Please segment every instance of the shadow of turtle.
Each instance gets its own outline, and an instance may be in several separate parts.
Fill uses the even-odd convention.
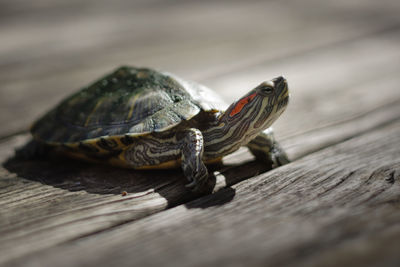
[[[232,200],[235,195],[235,190],[229,186],[270,169],[262,163],[255,161],[249,161],[238,164],[228,165],[218,164],[208,166],[210,175],[207,183],[201,193],[194,193],[185,187],[187,181],[180,169],[164,170],[140,170],[126,169],[105,165],[83,162],[60,156],[48,155],[37,159],[22,159],[18,157],[12,157],[3,163],[4,168],[22,178],[73,192],[82,191],[92,194],[107,194],[124,195],[156,192],[162,197],[166,199],[169,207],[185,204],[189,208],[206,208],[211,206],[222,205]]]

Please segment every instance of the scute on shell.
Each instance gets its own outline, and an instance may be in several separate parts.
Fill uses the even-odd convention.
[[[105,136],[142,135],[147,133],[164,131],[175,126],[184,120],[189,120],[202,110],[222,109],[226,106],[220,98],[209,89],[201,85],[181,79],[175,76],[149,69],[123,66],[72,95],[63,101],[57,106],[41,118],[32,126],[31,131],[34,137],[42,141],[50,143],[75,143]]]

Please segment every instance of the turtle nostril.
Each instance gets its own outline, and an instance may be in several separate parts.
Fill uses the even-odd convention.
[[[279,86],[280,84],[284,82],[285,78],[282,76],[280,76],[274,79],[273,80],[275,86]]]

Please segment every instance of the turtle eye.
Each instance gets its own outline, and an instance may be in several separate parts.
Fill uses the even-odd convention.
[[[264,86],[260,88],[261,93],[266,94],[264,95],[268,95],[272,93],[273,93],[274,89],[272,87],[268,86]]]

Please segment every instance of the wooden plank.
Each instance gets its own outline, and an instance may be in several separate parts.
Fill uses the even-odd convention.
[[[164,52],[174,52],[175,57],[169,58],[182,59],[176,57],[177,45],[184,45],[183,42],[175,42],[183,37],[191,37],[185,39],[188,51],[192,50],[195,43],[209,51],[212,46],[206,44],[204,38],[217,39],[224,49],[219,49],[213,58],[227,51],[230,59],[243,60],[249,55],[262,61],[266,55],[277,54],[262,52],[291,42],[293,37],[297,40],[296,47],[308,40],[309,45],[327,39],[328,43],[342,40],[339,31],[344,31],[355,37],[396,24],[398,4],[394,1],[385,1],[378,5],[372,1],[360,3],[355,10],[353,4],[339,3],[320,4],[315,1],[303,1],[301,5],[293,4],[254,1],[240,2],[227,1],[190,3],[176,2],[166,4],[161,1],[150,1],[144,5],[121,0],[116,4],[110,5],[104,1],[98,1],[94,11],[89,1],[72,1],[67,4],[43,1],[39,4],[27,4],[19,5],[12,1],[3,5],[18,7],[16,12],[6,15],[1,28],[4,39],[1,49],[3,52],[1,61],[4,66],[13,67],[12,71],[0,74],[2,78],[9,80],[19,76],[21,70],[14,65],[19,62],[39,60],[31,63],[43,63],[32,69],[21,64],[20,68],[29,68],[24,74],[33,75],[45,65],[50,64],[52,60],[67,60],[70,55],[75,60],[87,61],[88,53],[97,55],[92,59],[105,57],[98,49],[107,49],[107,54],[126,53],[125,48],[121,52],[121,47],[126,42],[132,53],[137,49],[148,49],[145,58],[170,56]],[[375,23],[366,27],[351,28],[370,20],[366,14],[375,16]],[[242,57],[231,57],[240,48]],[[232,41],[246,39],[241,42],[232,48]],[[189,56],[197,56],[200,60],[204,56],[192,52]],[[279,14],[290,14],[283,21]],[[157,40],[157,36],[163,42],[151,42],[150,38]],[[247,43],[247,48],[253,48],[251,51],[244,49],[243,43]],[[307,28],[307,31],[298,31],[299,26]],[[359,15],[349,17],[346,11]],[[340,24],[342,19],[347,19],[346,25]],[[220,24],[221,16],[224,16],[224,24]],[[393,18],[393,23],[388,23],[387,18]],[[193,27],[197,30],[196,35],[192,34]],[[278,39],[272,38],[271,34],[276,34]],[[80,28],[75,27],[78,19]],[[187,62],[181,70],[187,69]],[[109,47],[110,42],[117,48]],[[42,53],[46,53],[47,57],[43,58]],[[93,11],[88,15],[88,8]],[[161,4],[159,9],[153,7]],[[41,76],[49,76],[45,72]],[[252,20],[245,20],[251,16]],[[321,17],[326,18],[320,22]],[[251,31],[245,30],[251,27]],[[24,20],[19,19],[22,15]],[[172,44],[174,49],[170,49]]]
[[[204,4],[184,4],[180,2],[157,9],[153,9],[157,2],[149,5],[141,5],[137,8],[124,2],[111,8],[103,3],[88,17],[88,5],[74,2],[68,8],[69,12],[63,13],[66,4],[57,4],[48,10],[35,7],[34,12],[26,17],[26,12],[16,13],[15,17],[9,15],[10,23],[6,20],[0,30],[4,40],[0,49],[0,80],[2,84],[0,91],[0,123],[8,126],[0,128],[0,136],[6,136],[24,129],[39,115],[68,94],[116,66],[124,63],[151,66],[175,72],[185,77],[203,81],[208,77],[243,69],[261,62],[311,50],[326,45],[395,28],[399,22],[394,3],[377,5],[371,1],[359,6],[359,14],[350,4],[319,4],[314,1],[306,1],[301,6],[275,2],[239,2]],[[363,15],[366,11],[375,16],[375,23],[366,27],[359,26],[371,21],[369,17]],[[43,17],[42,12],[47,12],[51,15],[48,20],[38,19]],[[281,24],[281,13],[289,14]],[[64,18],[50,23],[52,16]],[[359,15],[348,17],[346,10]],[[225,22],[220,24],[222,14]],[[24,18],[18,21],[18,14]],[[318,7],[318,13],[313,11]],[[78,20],[79,28],[75,26]],[[325,19],[320,21],[322,15]],[[46,2],[42,4],[46,8]]]
[[[308,1],[302,6],[277,3],[217,5],[210,14],[210,6],[186,6],[179,3],[168,8],[166,14],[158,10],[153,16],[161,18],[136,36],[124,36],[134,22],[142,21],[153,8],[146,5],[136,11],[144,13],[136,20],[130,20],[136,13],[123,5],[109,12],[108,6],[100,5],[101,11],[92,18],[83,18],[87,9],[78,15],[65,14],[66,24],[48,25],[35,14],[27,18],[33,28],[44,26],[37,34],[44,42],[31,46],[29,36],[17,35],[26,23],[17,23],[4,34],[7,23],[2,24],[0,31],[6,40],[0,48],[0,81],[5,85],[0,88],[0,121],[4,126],[0,131],[1,137],[23,128],[38,114],[64,95],[120,62],[137,62],[170,70],[189,78],[194,78],[218,89],[228,99],[232,100],[233,92],[238,96],[259,81],[286,72],[292,87],[292,101],[286,114],[276,125],[278,136],[293,159],[297,158],[387,124],[399,118],[399,46],[397,2],[387,1],[383,4],[371,1],[353,6],[349,2],[331,3],[319,9],[321,13],[314,12],[319,5],[314,1]],[[183,186],[183,177],[179,171],[163,172],[134,172],[56,159],[52,161],[7,162],[0,171],[0,263],[43,250],[50,247],[99,233],[198,198],[186,192]],[[226,158],[224,167],[215,169],[215,191],[262,172],[263,165],[252,161],[246,149]],[[88,33],[93,23],[113,19],[124,8],[122,19],[126,24],[118,23],[83,37],[83,43],[76,46],[61,45],[64,37],[49,38],[46,32],[64,32],[73,27],[77,18],[81,18],[83,30],[69,33],[74,41],[81,32]],[[191,9],[205,16],[196,16],[187,24],[195,28],[200,25],[217,25],[222,10],[229,19],[225,23],[230,24],[235,30],[217,27],[210,32],[205,31],[189,40],[192,35],[178,24],[194,15]],[[26,141],[26,136],[14,136],[0,142],[0,162],[12,155],[13,147]],[[152,42],[150,37],[160,35],[159,22],[168,18],[173,29],[165,36],[165,42]],[[224,199],[210,200],[222,203],[235,197],[235,188],[226,188],[219,194]],[[274,21],[281,12],[291,14],[284,23],[266,27],[264,23]],[[250,26],[237,18],[250,15],[257,19],[252,31],[243,33]],[[381,211],[383,217],[395,220],[397,215],[390,209]],[[393,242],[390,238],[379,235],[374,241]],[[300,218],[293,218],[301,225],[308,229],[309,225]],[[63,4],[55,3],[55,9],[62,13]],[[334,227],[334,222],[330,222],[321,231]],[[81,5],[81,1],[71,4],[72,10]],[[390,260],[390,250],[396,248],[395,242],[386,254]],[[350,224],[357,218],[343,218]],[[369,251],[381,251],[372,244]],[[119,194],[124,190],[129,193],[125,198]],[[110,39],[102,43],[102,34]],[[186,40],[177,44],[174,38]],[[337,249],[345,254],[345,246]],[[29,41],[7,43],[11,40]],[[372,14],[376,20],[370,25]],[[330,252],[320,250],[322,256]],[[325,15],[328,20],[319,21]],[[356,240],[350,244],[361,244]],[[47,46],[55,41],[54,46]]]
[[[101,264],[117,266],[128,266],[133,263],[142,266],[204,266],[215,265],[236,266],[334,266],[341,265],[364,266],[381,265],[394,266],[400,262],[399,250],[400,224],[399,202],[400,198],[400,121],[399,121],[310,155],[283,167],[242,182],[216,194],[210,195],[103,233],[67,242],[56,247],[10,261],[10,266],[21,266],[25,264],[69,266],[74,265],[92,265]]]
[[[60,159],[55,160],[22,162],[12,160],[5,163],[4,168],[0,168],[0,204],[2,208],[0,212],[0,249],[3,255],[0,259],[0,263],[9,258],[17,257],[33,250],[38,250],[73,239],[111,228],[185,202],[198,197],[185,189],[183,175],[179,170],[173,171],[158,171],[142,172],[88,164]],[[211,184],[217,183],[215,190],[255,175],[264,170],[263,164],[255,162],[242,163],[219,169]],[[18,140],[10,140],[1,147],[4,156],[11,155],[10,143],[17,143],[27,139],[19,136]],[[128,191],[128,196],[122,196],[121,191]],[[47,240],[43,243],[38,245],[37,240]],[[7,148],[8,153],[4,153]]]
[[[7,169],[1,169],[0,190],[0,204],[3,208],[0,212],[0,249],[8,256],[4,259],[16,258],[22,255],[47,248],[67,241],[109,229],[127,222],[138,219],[196,198],[183,188],[183,176],[179,171],[161,172],[136,172],[57,159],[52,161],[34,161],[26,162],[10,161],[3,166]],[[361,133],[365,131],[382,125],[400,117],[398,103],[391,106],[386,106],[376,111],[343,123],[324,128],[293,138],[295,146],[287,148],[291,157],[320,149],[325,146],[327,141],[331,144]],[[252,157],[244,150],[229,157],[225,161],[226,166],[215,171],[216,191],[227,185],[232,185],[246,178],[251,177],[263,171],[262,164],[250,161]],[[3,160],[12,154],[12,147],[23,142],[28,138],[21,136],[2,144],[0,151]],[[120,192],[124,190],[128,192],[128,197],[121,197]],[[288,145],[291,139],[287,139]]]
[[[16,257],[111,228],[186,202],[197,197],[190,194],[183,187],[183,176],[179,171],[163,172],[136,172],[68,161],[57,160],[27,162],[9,161],[0,172],[0,204],[3,208],[0,212],[0,251],[4,251],[7,259]],[[312,80],[308,87],[307,78],[312,77],[311,67],[297,76],[304,78],[293,81],[300,86],[292,89],[293,95],[289,110],[282,120],[288,122],[277,126],[278,137],[283,137],[283,144],[293,159],[388,123],[400,117],[398,84],[400,79],[393,74],[398,65],[398,56],[394,50],[398,39],[390,34],[385,38],[374,39],[370,42],[343,43],[340,48],[335,47],[331,50],[326,50],[304,55],[299,58],[287,59],[281,68],[292,66],[298,67],[307,62],[316,66],[325,64],[326,60],[332,64],[330,71],[351,71],[353,79],[346,77],[345,81],[350,81],[350,89],[345,82],[332,83],[318,91],[325,81],[336,81],[334,77],[318,74],[322,78]],[[225,159],[226,166],[216,170],[215,191],[264,171],[262,164],[247,161],[253,159],[245,149]],[[0,153],[2,161],[12,155],[14,147],[27,140],[27,136],[17,136],[1,143]],[[352,62],[350,66],[339,55],[346,57],[347,53],[352,53],[355,57],[364,59],[360,62]],[[384,43],[387,53],[378,58],[375,54]],[[128,192],[128,197],[121,197],[120,192],[124,190]],[[249,69],[247,74],[250,78],[253,70]],[[232,73],[233,82],[238,73]],[[364,54],[372,54],[366,60]],[[328,59],[324,58],[327,53],[331,55]],[[229,81],[226,75],[220,78]],[[353,46],[359,49],[348,50]]]

